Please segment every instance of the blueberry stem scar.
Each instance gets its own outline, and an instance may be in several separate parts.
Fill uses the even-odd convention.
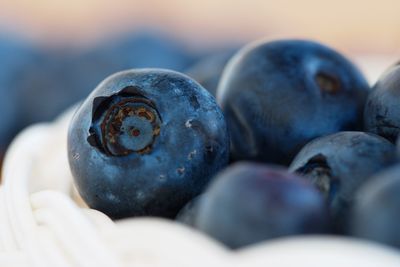
[[[144,96],[133,94],[122,93],[96,99],[96,104],[93,111],[92,118],[92,123],[89,132],[88,142],[107,155],[116,156],[125,156],[134,153],[144,154],[150,152],[157,136],[160,134],[161,126],[161,119],[153,103]]]

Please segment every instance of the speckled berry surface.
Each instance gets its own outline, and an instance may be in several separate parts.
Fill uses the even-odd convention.
[[[400,131],[400,64],[397,64],[388,69],[378,80],[368,98],[364,114],[365,130],[382,136],[393,142],[395,142]]]
[[[174,217],[187,202],[200,193],[215,173],[228,164],[229,140],[224,117],[212,96],[196,82],[179,73],[160,69],[139,69],[117,73],[104,80],[82,104],[74,116],[69,130],[68,141],[69,160],[78,190],[89,206],[102,211],[114,218],[133,216],[153,216]]]

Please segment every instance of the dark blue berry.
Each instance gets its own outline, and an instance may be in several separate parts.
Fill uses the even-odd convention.
[[[362,115],[369,88],[368,84],[357,68],[348,60],[330,48],[314,42],[297,40],[283,40],[271,42],[261,42],[250,44],[238,52],[227,65],[220,82],[217,92],[217,99],[222,108],[227,120],[231,135],[232,147],[232,156],[234,160],[248,159],[260,161],[288,164],[300,149],[309,141],[317,137],[344,130],[362,129]]]
[[[395,142],[399,133],[400,129],[400,63],[388,69],[380,78],[374,86],[372,91],[369,96],[366,104],[364,116],[365,125],[365,129],[370,132],[383,136],[393,142]]]
[[[382,137],[372,134],[360,132],[341,132],[314,140],[305,146],[294,159],[289,169],[302,175],[319,189],[324,195],[330,207],[331,214],[335,221],[335,231],[340,233],[345,232],[347,228],[348,212],[352,204],[355,197],[355,192],[368,180],[371,175],[395,163],[396,161],[396,154],[394,145]]]
[[[284,236],[325,232],[327,228],[327,213],[323,198],[311,184],[288,172],[284,168],[252,163],[237,163],[228,168],[217,176],[206,192],[206,196],[200,203],[197,214],[195,226],[206,233],[232,248],[238,248],[265,240]]]
[[[184,205],[201,192],[213,175],[227,164],[229,151],[229,140],[223,115],[212,96],[196,82],[179,73],[160,69],[138,69],[117,73],[104,80],[82,104],[73,118],[68,135],[68,149],[70,166],[79,192],[90,207],[100,210],[114,218],[133,216],[159,216],[173,218]]]
[[[400,215],[400,165],[396,166],[375,175],[358,192],[352,215],[351,232],[354,236],[364,238],[400,248],[400,233],[399,229]]]

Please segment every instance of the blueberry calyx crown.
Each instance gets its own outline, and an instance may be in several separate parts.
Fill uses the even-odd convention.
[[[106,155],[115,156],[125,156],[134,153],[144,154],[149,153],[156,138],[160,134],[161,122],[161,118],[157,110],[155,105],[151,100],[140,94],[138,89],[132,86],[127,86],[118,93],[107,97],[96,97],[93,102],[92,116],[92,120],[87,141]]]
[[[315,79],[316,82],[322,92],[330,94],[334,94],[340,91],[341,87],[341,85],[340,81],[337,77],[327,74],[323,72],[320,72],[316,74]]]
[[[327,201],[330,202],[332,201],[338,189],[340,181],[334,176],[325,156],[321,154],[318,154],[308,160],[306,164],[295,171],[297,173],[308,178],[312,184],[314,184],[317,188],[324,196]]]

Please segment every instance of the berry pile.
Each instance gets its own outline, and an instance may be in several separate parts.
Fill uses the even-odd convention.
[[[200,61],[190,67],[170,67],[176,71],[156,68],[136,68],[115,73],[101,82],[79,106],[71,122],[68,134],[68,157],[77,190],[87,204],[116,220],[129,217],[152,216],[168,218],[200,230],[231,248],[236,249],[263,241],[286,236],[312,234],[332,234],[359,237],[391,245],[400,248],[400,237],[396,226],[400,208],[400,166],[398,162],[400,142],[396,148],[400,125],[400,68],[398,64],[390,68],[372,89],[357,68],[341,54],[328,47],[315,42],[303,40],[270,41],[254,42],[237,51],[231,49]],[[87,53],[86,57],[106,60],[107,50],[98,50],[103,56]],[[129,64],[117,64],[112,72],[119,71]],[[0,140],[0,149],[4,150],[6,141]],[[18,81],[22,86],[30,79]],[[102,71],[104,77],[111,68]]]

